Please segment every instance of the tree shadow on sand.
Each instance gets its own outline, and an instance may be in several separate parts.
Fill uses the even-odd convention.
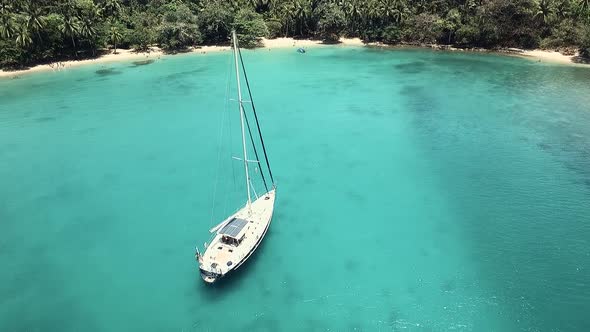
[[[575,56],[572,58],[572,62],[579,64],[590,64],[590,58],[586,57],[579,56]]]

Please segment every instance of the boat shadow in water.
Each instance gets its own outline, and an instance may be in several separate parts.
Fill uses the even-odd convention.
[[[122,74],[122,72],[113,68],[107,68],[103,67],[103,68],[96,70],[95,73],[96,74],[100,76],[109,76]]]

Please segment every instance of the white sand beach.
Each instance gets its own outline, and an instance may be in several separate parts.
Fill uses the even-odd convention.
[[[163,56],[168,56],[163,51],[155,47],[148,52],[134,52],[133,50],[125,49],[117,49],[117,54],[109,53],[94,59],[90,59],[66,61],[43,65],[38,65],[24,70],[8,71],[4,71],[0,70],[0,78],[5,77],[14,78],[24,74],[46,71],[59,71],[87,64],[96,64],[123,61],[157,59],[161,58]],[[202,53],[202,54],[214,52],[226,51],[230,49],[229,47],[221,46],[201,46],[203,47],[191,48],[189,52],[194,53]]]
[[[169,56],[157,47],[153,47],[149,52],[137,52],[127,49],[118,49],[117,54],[111,53],[106,54],[94,59],[77,60],[60,62],[44,65],[38,65],[24,70],[6,71],[0,70],[0,78],[16,78],[24,74],[43,71],[59,71],[87,64],[107,63],[111,62],[137,60],[159,59],[163,56]],[[567,64],[575,64],[574,60],[575,56],[564,55],[558,52],[543,50],[525,50],[515,49],[511,54],[529,57],[543,62],[547,62]],[[271,50],[281,48],[318,47],[328,45],[319,40],[284,38],[267,39],[263,37],[262,41],[265,49]],[[229,46],[202,46],[189,49],[189,53],[194,53],[205,54],[213,52],[218,52],[231,50]],[[341,38],[337,45],[346,46],[361,46],[366,45],[360,38]],[[369,44],[372,45],[380,45],[378,44]],[[455,49],[450,48],[451,51]]]
[[[565,55],[555,51],[539,50],[523,50],[521,55],[523,55],[535,58],[543,62],[547,62],[567,64],[574,64],[574,60],[575,56]]]
[[[118,49],[117,54],[111,53],[106,54],[94,59],[76,60],[59,62],[43,65],[38,65],[27,69],[12,71],[4,71],[0,70],[0,78],[15,78],[21,75],[31,73],[45,71],[59,71],[87,64],[95,64],[122,61],[158,59],[164,56],[169,56],[157,47],[153,47],[149,52],[137,52],[127,49]],[[263,38],[263,49],[292,48],[321,46],[325,45],[319,40],[284,38],[269,39]],[[189,53],[207,54],[213,52],[227,51],[230,50],[230,46],[202,46],[189,49]],[[339,45],[348,46],[361,46],[365,44],[358,38],[341,38]]]

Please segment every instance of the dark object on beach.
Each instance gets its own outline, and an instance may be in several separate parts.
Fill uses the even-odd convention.
[[[302,53],[306,53],[306,50],[303,48],[299,48],[298,47],[297,52]]]
[[[155,60],[151,59],[147,59],[149,60],[145,60],[137,61],[133,62],[133,66],[136,67],[140,66],[147,65],[154,63]]]

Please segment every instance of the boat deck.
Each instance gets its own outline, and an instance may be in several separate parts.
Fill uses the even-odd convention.
[[[271,190],[252,203],[249,211],[247,206],[241,209],[230,218],[229,222],[218,230],[216,236],[208,247],[203,255],[201,265],[201,269],[223,275],[228,272],[239,267],[252,253],[257,247],[264,236],[271,221],[274,206],[275,196],[275,190]],[[244,225],[230,225],[235,221],[231,218],[247,221]],[[241,238],[241,242],[237,243]]]

